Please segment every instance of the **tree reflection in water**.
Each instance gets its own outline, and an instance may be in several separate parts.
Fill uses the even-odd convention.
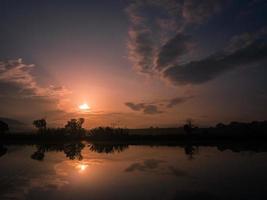
[[[32,159],[40,161],[44,160],[46,151],[47,152],[55,151],[58,152],[64,152],[64,153],[68,159],[73,160],[82,160],[83,158],[82,153],[81,153],[85,146],[83,143],[79,142],[75,143],[63,144],[46,144],[36,145],[36,149],[37,149],[31,156]],[[117,144],[109,143],[111,144],[101,143],[93,143],[88,145],[90,151],[100,153],[110,153],[121,152],[128,148],[128,144]]]
[[[72,160],[79,159],[77,160],[82,160],[83,158],[82,154],[81,153],[82,149],[86,146],[85,145],[81,143],[76,143],[78,144],[71,144],[64,146],[64,152],[67,158],[71,159]]]
[[[76,160],[82,160],[83,158],[82,154],[81,153],[82,149],[86,146],[83,143],[79,142],[78,143],[62,144],[48,144],[36,145],[37,150],[31,155],[31,157],[32,159],[40,161],[44,160],[45,154],[47,152],[55,151],[58,152],[64,152],[67,158],[68,158],[72,160],[78,159]]]
[[[92,143],[88,145],[89,149],[94,152],[101,153],[113,153],[118,152],[118,153],[122,152],[128,148],[128,144],[122,144],[106,143]]]
[[[45,150],[41,147],[37,147],[37,151],[32,154],[31,157],[31,158],[35,160],[42,161],[44,159],[45,155]]]
[[[5,147],[1,144],[0,145],[0,157],[6,154],[7,152],[7,148]]]
[[[198,154],[199,150],[198,146],[187,145],[184,147],[184,151],[185,153],[188,157],[189,160],[194,159],[194,155]]]
[[[248,142],[250,143],[242,142],[229,142],[221,143],[223,142],[214,143],[216,142],[210,143],[193,143],[167,144],[146,144],[152,146],[175,146],[179,147],[184,148],[184,152],[190,160],[195,158],[196,155],[200,153],[199,151],[199,147],[216,147],[219,151],[230,150],[234,152],[248,151],[253,152],[267,152],[267,143],[258,141],[259,142]],[[82,151],[86,145],[80,141],[75,143],[47,144],[40,144],[36,145],[36,150],[31,156],[32,159],[41,161],[44,160],[46,152],[56,151],[57,152],[63,152],[68,159],[73,160],[83,160]],[[129,148],[129,144],[121,143],[107,143],[94,142],[88,144],[88,147],[91,152],[104,153],[119,153],[124,151]],[[6,154],[7,148],[0,144],[0,157]]]

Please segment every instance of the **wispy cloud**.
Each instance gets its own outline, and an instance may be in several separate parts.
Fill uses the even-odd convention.
[[[33,71],[35,66],[31,64],[26,64],[20,59],[12,60],[0,61],[0,78],[1,100],[2,104],[1,107],[2,115],[12,116],[12,112],[15,116],[24,115],[30,115],[34,113],[39,116],[43,116],[51,111],[60,109],[67,110],[62,107],[68,96],[71,92],[63,86],[47,85],[49,86],[41,86],[37,81],[35,75],[33,75]],[[25,113],[25,109],[30,106],[32,108]]]
[[[126,102],[125,105],[131,109],[135,111],[143,111],[144,114],[159,114],[163,112],[161,111],[160,111],[157,105],[150,104],[140,103],[136,103],[138,104],[131,102]]]
[[[50,85],[47,87],[41,87],[37,82],[35,78],[32,74],[32,70],[35,66],[32,64],[24,64],[21,58],[20,59],[3,61],[0,61],[0,83],[12,84],[16,86],[21,89],[21,94],[25,96],[26,97],[34,96],[41,97],[60,97],[65,96],[65,95],[70,93],[70,91],[66,89],[66,88],[62,86],[58,86]]]
[[[0,81],[3,82],[8,83],[12,83],[17,85],[26,90],[30,90],[34,91],[37,87],[36,83],[33,77],[30,73],[31,69],[35,66],[31,64],[30,65],[24,64],[22,61],[22,59],[18,59],[16,60],[0,61]]]
[[[190,96],[186,97],[178,97],[168,100],[166,106],[167,108],[171,108],[180,104],[184,103],[194,97],[195,96]]]
[[[184,103],[193,98],[193,96],[187,96],[183,97],[176,97],[171,99],[167,99],[151,102],[140,103],[126,102],[125,105],[134,111],[141,111],[145,114],[158,114],[162,113],[167,109],[173,108],[174,107],[180,104]]]

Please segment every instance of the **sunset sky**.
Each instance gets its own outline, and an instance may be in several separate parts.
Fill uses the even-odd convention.
[[[108,0],[0,0],[0,116],[15,119],[29,124],[35,119],[46,117],[49,126],[62,126],[69,118],[82,117],[86,118],[86,128],[98,126],[115,124],[132,128],[153,126],[166,127],[181,126],[188,117],[201,126],[213,125],[218,122],[267,120],[267,1],[261,0]],[[85,103],[91,108],[83,110],[78,107]]]

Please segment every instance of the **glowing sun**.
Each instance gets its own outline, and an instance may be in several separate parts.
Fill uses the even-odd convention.
[[[90,106],[88,104],[84,103],[84,104],[79,105],[79,109],[82,110],[86,111],[90,109]]]

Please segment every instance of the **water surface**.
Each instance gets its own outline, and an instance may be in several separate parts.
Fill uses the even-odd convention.
[[[0,145],[0,199],[75,199],[109,200],[136,199],[160,200],[197,199],[267,199],[267,153],[262,150],[243,149],[239,151],[231,149],[221,149],[217,147],[173,146],[120,145],[94,145],[87,143],[77,143],[75,144],[47,145]]]

